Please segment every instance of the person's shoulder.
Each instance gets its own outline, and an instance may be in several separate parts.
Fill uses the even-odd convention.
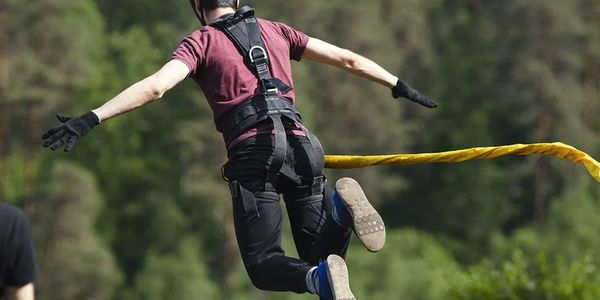
[[[22,210],[12,205],[2,202],[0,202],[0,212],[1,214],[10,215],[23,215]]]
[[[262,18],[257,18],[260,23],[268,26],[277,27],[284,27],[289,28],[290,26],[282,22],[276,21],[271,20]]]
[[[221,30],[216,27],[217,26],[211,25],[207,25],[199,28],[195,31],[193,32],[196,34],[212,34]]]
[[[184,44],[203,45],[207,44],[210,40],[214,39],[217,34],[218,29],[211,26],[204,26],[195,30],[187,35],[183,37],[180,44]]]
[[[12,205],[6,203],[0,202],[0,220],[1,220],[5,222],[13,222],[17,220],[20,220],[25,218],[24,214],[21,209],[18,208]]]
[[[187,35],[186,38],[197,39],[195,40],[200,39],[210,35],[213,35],[220,30],[212,26],[208,25],[206,26],[200,27],[195,30]]]
[[[303,32],[293,27],[292,26],[282,22],[259,18],[259,22],[263,28],[266,27],[287,37],[294,36],[300,34],[304,34]]]
[[[211,27],[213,26],[204,26],[195,30],[188,35],[188,38],[199,38],[204,35],[209,34],[214,28]]]

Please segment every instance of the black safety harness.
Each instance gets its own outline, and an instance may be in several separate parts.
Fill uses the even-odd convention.
[[[277,92],[286,93],[293,89],[279,79],[272,77],[269,68],[269,58],[263,41],[260,34],[259,24],[252,8],[244,6],[234,14],[225,16],[210,24],[224,32],[235,45],[244,58],[245,63],[258,79],[261,90],[261,95],[255,96],[246,100],[223,116],[217,124],[217,129],[222,133],[227,147],[238,136],[246,132],[255,125],[268,119],[272,121],[274,129],[274,153],[266,180],[266,188],[270,186],[272,188],[283,165],[285,159],[287,144],[285,128],[282,121],[282,117],[286,118],[293,122],[302,123],[300,114],[293,105],[289,99],[279,96]],[[301,126],[312,147],[322,153],[319,143],[312,140],[311,136],[305,128]],[[313,183],[313,190],[322,190],[322,178]],[[312,165],[314,175],[321,173],[317,165]]]

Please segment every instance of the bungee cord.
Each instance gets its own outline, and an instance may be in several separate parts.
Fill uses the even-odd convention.
[[[325,168],[342,169],[360,168],[369,166],[395,164],[403,165],[437,163],[457,163],[471,160],[484,159],[488,159],[510,155],[531,155],[536,154],[547,155],[569,160],[573,163],[584,165],[587,170],[596,181],[600,182],[600,163],[586,153],[566,144],[558,142],[552,143],[517,144],[500,146],[484,147],[478,147],[466,149],[432,153],[404,154],[374,155],[359,156],[355,155],[325,155]]]

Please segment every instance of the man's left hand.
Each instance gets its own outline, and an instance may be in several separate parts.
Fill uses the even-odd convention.
[[[392,87],[392,96],[395,98],[403,97],[417,103],[429,108],[436,108],[437,104],[429,98],[423,95],[418,91],[407,84],[407,83],[400,79],[398,79],[396,86]]]

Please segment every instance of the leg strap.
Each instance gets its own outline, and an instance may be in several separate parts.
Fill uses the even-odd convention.
[[[278,114],[268,116],[272,121],[274,129],[274,148],[273,157],[268,170],[267,177],[265,183],[265,190],[275,190],[275,184],[277,180],[279,172],[283,165],[285,159],[287,146],[286,133],[281,118],[282,117]]]
[[[246,218],[252,219],[256,218],[260,218],[260,214],[259,214],[255,197],[253,193],[245,188],[237,181],[233,180],[234,181],[229,182],[229,186],[232,197],[234,201],[241,201],[243,208],[243,217]]]
[[[314,179],[312,186],[312,190],[313,194],[320,194],[323,189],[325,178],[322,174],[322,170],[317,163],[320,161],[322,162],[324,158],[322,157],[315,157],[319,155],[323,155],[323,150],[321,145],[319,141],[302,125],[301,126],[303,131],[310,144],[313,151],[308,151],[308,154],[310,157],[312,173],[313,173]]]

